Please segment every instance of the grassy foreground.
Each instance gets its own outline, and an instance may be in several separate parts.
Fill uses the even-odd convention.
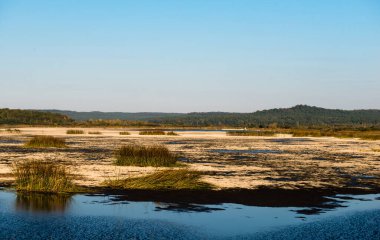
[[[177,157],[172,153],[164,146],[151,146],[131,145],[127,145],[118,149],[115,153],[116,160],[115,164],[119,166],[151,166],[158,167],[162,166],[166,167],[176,165]]]
[[[36,136],[32,138],[32,139],[25,143],[25,147],[43,148],[47,148],[52,147],[61,148],[66,147],[65,140],[60,138],[58,138],[51,136]]]
[[[63,166],[58,165],[54,163],[45,161],[37,160],[27,160],[15,163],[13,167],[13,172],[15,176],[16,180],[16,189],[19,191],[40,192],[51,193],[63,193],[72,192],[77,189],[73,183],[71,178]]]
[[[201,173],[194,171],[190,171],[186,169],[181,169],[179,170],[166,170],[154,173],[146,176],[133,178],[129,178],[121,180],[110,180],[105,182],[105,185],[112,188],[127,189],[156,190],[184,190],[211,189],[213,185],[200,181]]]

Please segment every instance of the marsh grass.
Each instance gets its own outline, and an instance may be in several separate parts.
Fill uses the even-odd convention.
[[[73,183],[71,178],[66,170],[64,166],[58,165],[55,163],[39,160],[26,160],[18,162],[13,165],[13,173],[16,178],[16,189],[19,191],[37,192],[52,193],[58,193],[73,192],[77,190],[77,187]]]
[[[141,131],[140,130],[139,135],[165,135],[165,132],[160,130],[153,130],[151,131]]]
[[[120,132],[119,131],[119,135],[130,135],[130,132],[124,131]]]
[[[130,178],[119,180],[111,180],[104,182],[108,187],[126,189],[134,189],[157,190],[185,190],[183,189],[191,190],[208,189],[212,189],[213,185],[200,181],[201,173],[195,171],[191,171],[186,169],[181,169],[177,170],[166,170],[157,172],[146,176],[140,177]]]
[[[95,135],[100,135],[103,134],[99,131],[89,131],[88,134]]]
[[[342,130],[340,131],[332,129],[294,129],[289,132],[295,137],[302,137],[306,136],[313,137],[327,137],[348,138],[359,138],[365,140],[380,140],[380,131],[358,131]]]
[[[35,136],[27,142],[26,142],[24,146],[26,147],[39,148],[50,148],[48,147],[62,148],[66,147],[65,140],[61,138],[57,138],[52,136]]]
[[[227,136],[274,136],[275,134],[275,132],[271,131],[229,131],[225,134],[227,134]]]
[[[170,131],[166,133],[166,135],[173,136],[177,136],[180,134],[177,134],[177,133],[173,131]]]
[[[21,130],[17,129],[13,129],[9,128],[5,130],[7,133],[14,133],[18,134],[21,133]]]
[[[84,134],[84,131],[82,130],[72,129],[70,129],[66,131],[66,134]]]
[[[157,145],[155,146],[130,145],[129,145],[126,145],[116,150],[115,155],[116,159],[115,164],[119,166],[152,166],[157,167],[164,166],[166,167],[171,166],[175,166],[177,161],[177,157],[172,153],[164,146]]]

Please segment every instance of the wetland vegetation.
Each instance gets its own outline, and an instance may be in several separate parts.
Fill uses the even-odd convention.
[[[145,166],[164,167],[175,166],[177,161],[177,156],[169,151],[167,147],[159,145],[151,146],[135,145],[127,145],[123,146],[115,151],[115,158],[116,156],[115,164],[119,166]]]
[[[177,169],[173,170],[165,170],[156,172],[152,174],[146,176],[130,178],[113,180],[106,181],[105,185],[112,188],[131,189],[159,190],[199,190],[212,189],[213,185],[201,181],[201,173],[195,171],[191,171],[186,169]]]
[[[51,136],[45,136],[41,135],[43,136],[36,136],[31,139],[27,142],[25,143],[25,147],[38,148],[51,148],[49,147],[61,148],[66,147],[66,144],[64,139]]]
[[[51,193],[64,193],[73,192],[77,190],[77,188],[74,184],[70,175],[67,171],[65,167],[54,162],[45,160],[26,160],[20,161],[14,163],[13,169],[13,173],[15,177],[15,184],[18,191],[36,192]]]
[[[70,129],[66,131],[66,134],[84,134],[85,132],[83,130],[75,129]]]

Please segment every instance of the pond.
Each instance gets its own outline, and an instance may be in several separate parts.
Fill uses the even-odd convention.
[[[364,227],[360,220],[364,220],[371,215],[371,222],[365,221],[368,233],[358,229],[359,234],[372,234],[371,238],[376,236],[380,222],[380,194],[353,196],[336,196],[333,200],[340,204],[336,208],[314,211],[316,209],[301,207],[279,207],[249,206],[238,204],[225,203],[209,205],[151,202],[147,201],[141,202],[123,200],[117,196],[103,195],[85,195],[79,194],[72,196],[33,194],[18,194],[12,191],[0,190],[0,239],[108,239],[249,239],[253,238],[270,239],[285,233],[291,239],[295,228],[299,233],[307,227],[315,229],[315,224],[323,226],[331,226],[331,221],[335,221],[339,224],[353,217],[360,223],[360,227]],[[293,229],[290,234],[285,232]],[[328,225],[322,225],[325,221]]]

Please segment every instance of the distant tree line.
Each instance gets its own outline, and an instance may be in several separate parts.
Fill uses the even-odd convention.
[[[298,127],[313,127],[355,125],[356,126],[380,126],[380,110],[337,110],[306,106],[307,105],[298,105],[291,108],[275,109],[259,111],[252,113],[229,113],[221,112],[199,113],[191,113],[174,117],[164,118],[149,120],[152,122],[160,124],[182,126],[204,127],[211,126],[222,126],[245,127],[251,128],[254,127],[261,127],[265,128],[270,127],[293,128]]]
[[[327,109],[302,105],[298,105],[291,108],[274,109],[259,111],[251,113],[236,113],[216,112],[177,114],[173,113],[169,114],[161,113],[124,113],[124,117],[128,117],[131,119],[112,119],[105,113],[96,113],[106,119],[87,119],[88,113],[84,116],[80,116],[81,112],[74,112],[80,120],[75,120],[65,115],[47,110],[47,112],[42,111],[22,110],[0,109],[0,124],[50,125],[109,126],[150,126],[154,127],[161,126],[186,127],[221,127],[272,128],[306,128],[340,127],[373,128],[380,128],[380,110],[341,110]],[[110,114],[115,117],[115,112]]]
[[[67,116],[59,114],[54,113],[44,112],[29,110],[25,110],[11,109],[5,108],[0,110],[0,124],[14,125],[18,124],[19,125],[50,125],[54,126],[63,125],[72,125],[75,121]]]

